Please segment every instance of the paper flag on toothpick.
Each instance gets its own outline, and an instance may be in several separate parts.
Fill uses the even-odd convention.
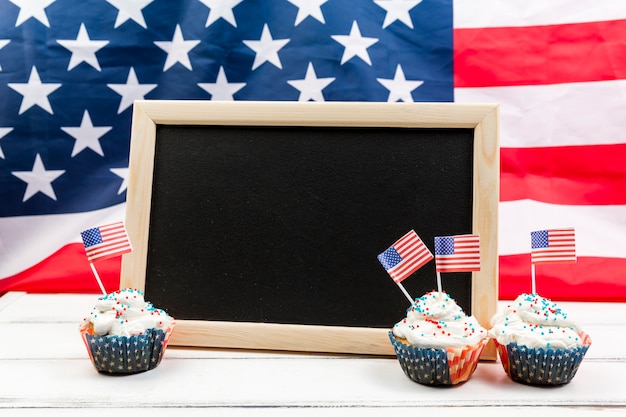
[[[435,255],[438,292],[442,292],[442,285],[441,272],[455,272],[480,271],[480,240],[478,235],[471,234],[465,235],[457,235],[451,236],[435,237]]]
[[[460,235],[439,237],[435,237],[435,250],[436,272],[455,272],[476,271],[480,271],[480,240],[479,235],[473,234],[467,234],[465,235]]]
[[[389,275],[400,288],[412,304],[414,301],[401,284],[401,282],[428,262],[433,259],[433,255],[413,229],[402,237],[386,250],[377,256],[380,262]]]
[[[81,232],[82,239],[84,243],[86,254],[89,262],[94,262],[111,258],[112,257],[119,256],[132,251],[132,247],[125,227],[122,222],[115,223],[89,229]]]
[[[81,234],[88,260],[92,271],[103,294],[107,293],[94,265],[94,262],[107,259],[125,254],[132,251],[132,246],[125,227],[121,221],[116,223],[110,224],[85,230]]]
[[[548,229],[531,232],[531,278],[532,294],[537,293],[536,287],[535,268],[535,264],[566,263],[576,262],[575,233],[574,228],[558,228],[556,229]]]

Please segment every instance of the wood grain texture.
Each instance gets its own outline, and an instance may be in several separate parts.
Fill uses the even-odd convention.
[[[434,388],[414,383],[403,374],[395,358],[368,355],[320,354],[277,351],[169,347],[159,368],[132,376],[114,377],[97,373],[92,366],[78,331],[78,325],[99,295],[63,294],[20,294],[8,294],[0,299],[0,335],[0,376],[0,414],[15,416],[102,416],[117,412],[135,415],[196,416],[208,413],[227,416],[309,416],[332,415],[340,417],[363,416],[386,416],[399,412],[428,412],[434,415],[449,416],[472,412],[485,416],[520,415],[553,416],[562,413],[574,416],[588,415],[595,411],[607,416],[626,415],[626,394],[620,381],[626,369],[626,303],[558,303],[592,337],[593,343],[573,380],[567,385],[556,387],[535,387],[514,383],[507,377],[498,361],[481,361],[471,379],[464,384],[447,388]],[[497,307],[502,308],[509,302],[500,300]]]

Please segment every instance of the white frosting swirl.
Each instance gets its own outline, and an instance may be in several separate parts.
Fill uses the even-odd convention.
[[[160,329],[164,330],[171,326],[174,319],[163,310],[155,308],[151,303],[145,301],[142,291],[131,289],[123,289],[100,297],[89,316],[83,320],[81,327],[85,328],[93,324],[93,334],[98,335],[132,336],[144,333],[148,329]]]
[[[450,347],[460,347],[468,345],[475,345],[488,336],[487,330],[483,328],[473,316],[468,316],[446,292],[433,292],[428,293],[417,299],[407,311],[407,317],[393,326],[393,334],[397,337],[406,339],[412,345],[427,348],[434,348],[438,349]]]
[[[493,316],[491,320],[492,327],[489,332],[490,336],[494,338],[501,344],[505,345],[514,343],[532,348],[557,349],[568,349],[581,346],[583,342],[580,336],[581,331],[571,319],[552,301],[537,294],[520,294],[515,301],[504,309]]]

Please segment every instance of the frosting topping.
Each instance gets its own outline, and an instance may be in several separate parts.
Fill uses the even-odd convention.
[[[393,328],[393,334],[397,337],[404,338],[412,345],[422,347],[439,349],[449,347],[456,347],[477,344],[488,336],[487,330],[483,328],[473,316],[467,316],[454,299],[444,292],[437,292],[433,291],[425,294],[415,300],[412,306],[408,309],[406,318],[395,324]]]
[[[168,329],[174,320],[164,310],[156,308],[150,303],[145,301],[143,293],[135,289],[122,289],[100,297],[89,316],[84,319],[81,327],[85,328],[93,324],[93,334],[101,335],[131,336],[141,334],[148,329]]]
[[[580,330],[577,326],[557,304],[537,294],[520,294],[513,303],[493,316],[491,320],[492,327],[489,332],[490,336],[496,339],[499,343],[504,345],[514,343],[532,348],[557,349],[567,349],[581,346],[583,342],[580,336]]]

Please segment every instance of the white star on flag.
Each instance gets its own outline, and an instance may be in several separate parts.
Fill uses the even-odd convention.
[[[35,66],[33,66],[29,77],[28,83],[8,83],[9,87],[19,93],[23,96],[22,102],[19,111],[20,115],[32,107],[36,105],[40,107],[49,113],[54,114],[47,96],[63,85],[59,83],[42,83],[37,70]]]
[[[21,8],[16,21],[15,27],[19,26],[30,18],[34,18],[36,19],[47,27],[51,27],[44,9],[56,1],[57,0],[8,0],[12,3]]]
[[[298,8],[298,11],[295,22],[294,26],[298,26],[303,20],[310,16],[322,23],[325,23],[325,19],[321,10],[321,6],[329,0],[287,0]]]
[[[115,21],[114,28],[118,28],[130,18],[146,30],[147,26],[142,11],[145,7],[155,0],[105,0],[119,10]]]
[[[203,89],[211,95],[211,100],[220,101],[234,101],[234,94],[244,87],[245,87],[246,83],[229,83],[226,77],[225,72],[223,67],[220,67],[218,73],[217,78],[215,83],[198,83],[198,86]]]
[[[13,130],[13,128],[1,127],[0,128],[0,139],[1,139]],[[1,147],[0,148],[0,158],[5,159],[4,154]]]
[[[143,100],[148,93],[158,86],[157,84],[139,84],[134,68],[131,67],[126,84],[107,84],[108,87],[117,93],[122,96],[118,110],[118,114],[122,113],[123,111],[132,106],[135,100]]]
[[[32,171],[12,171],[12,175],[27,183],[27,187],[22,202],[26,201],[38,192],[41,192],[52,199],[56,201],[56,196],[51,184],[56,179],[65,173],[65,170],[46,170],[39,154],[37,154],[33,166]]]
[[[344,52],[342,56],[341,63],[342,65],[356,55],[369,65],[371,66],[372,64],[370,57],[367,51],[368,48],[378,42],[377,38],[362,37],[357,21],[354,20],[349,35],[332,35],[331,37],[336,41],[344,46]]]
[[[78,65],[83,62],[88,64],[100,72],[101,68],[95,54],[99,50],[108,44],[110,41],[98,41],[90,39],[84,23],[81,24],[76,40],[57,40],[57,42],[72,53],[67,70],[70,71]]]
[[[10,43],[10,40],[6,39],[0,39],[0,49],[2,49],[2,48]],[[2,67],[0,64],[0,71],[2,71]]]
[[[255,57],[252,70],[254,70],[264,63],[269,62],[276,66],[277,68],[282,69],[282,65],[277,52],[284,47],[289,41],[289,39],[282,39],[274,40],[270,32],[268,25],[264,24],[260,40],[244,40],[243,43],[251,49],[255,51]]]
[[[208,27],[219,19],[222,18],[232,25],[234,27],[238,27],[235,19],[234,14],[232,9],[244,0],[199,0],[210,9],[208,17],[206,22],[205,27]]]
[[[421,86],[424,82],[419,80],[411,81],[406,80],[403,70],[400,64],[398,64],[395,71],[394,79],[389,79],[377,78],[377,81],[389,90],[388,102],[395,102],[399,100],[406,102],[414,102],[411,92]]]
[[[386,10],[386,14],[382,28],[384,29],[397,20],[399,20],[407,26],[412,29],[414,28],[409,12],[415,7],[423,1],[421,0],[373,0],[377,5]]]
[[[177,24],[175,30],[172,41],[153,41],[156,45],[167,53],[167,57],[164,65],[163,72],[167,71],[171,67],[178,62],[182,64],[186,68],[191,71],[193,69],[188,55],[190,51],[201,42],[198,40],[185,40],[183,37],[181,28],[179,24]]]
[[[317,78],[314,68],[311,62],[309,62],[305,76],[305,78],[300,80],[287,80],[288,83],[300,91],[299,101],[307,101],[311,100],[316,101],[324,101],[322,90],[336,79],[334,77],[322,78]]]
[[[129,169],[127,168],[111,168],[110,171],[119,177],[123,179],[122,183],[119,188],[117,193],[118,195],[125,191],[127,189],[128,183],[128,177]]]
[[[113,128],[111,127],[94,127],[90,117],[89,112],[85,109],[80,127],[61,127],[62,130],[71,136],[76,140],[71,155],[72,158],[83,150],[87,148],[91,149],[99,155],[104,157],[104,153],[98,140]]]

